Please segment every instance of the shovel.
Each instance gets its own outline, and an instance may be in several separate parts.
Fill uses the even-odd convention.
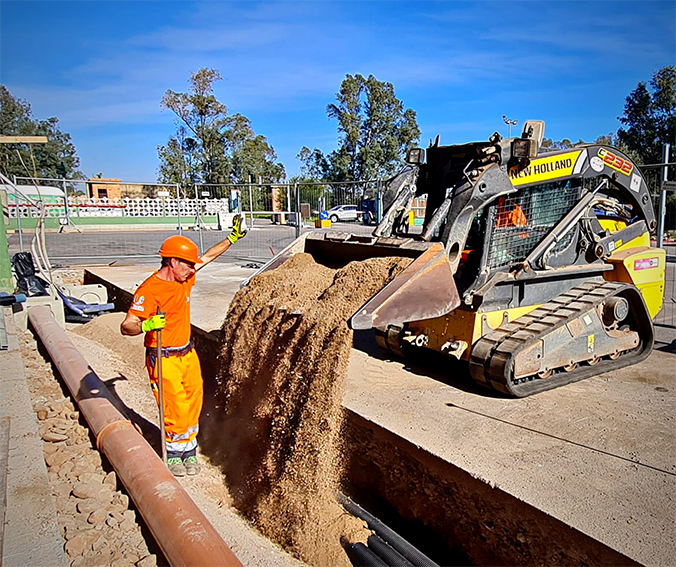
[[[162,355],[161,338],[162,330],[158,329],[156,332],[157,340],[157,372],[159,396],[159,411],[161,436],[162,458],[166,466],[167,461],[166,438],[166,434],[164,416],[163,389],[162,380]],[[157,309],[157,314],[161,314],[159,307]]]

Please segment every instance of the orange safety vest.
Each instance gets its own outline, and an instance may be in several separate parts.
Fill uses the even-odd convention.
[[[173,348],[185,346],[190,340],[191,334],[190,311],[190,294],[195,282],[195,274],[185,282],[171,282],[159,278],[156,272],[147,279],[141,285],[134,294],[132,304],[128,312],[142,319],[147,319],[156,314],[158,308],[165,314],[166,325],[162,331],[162,348]],[[157,347],[156,331],[146,333],[144,343],[146,347]]]
[[[527,226],[527,219],[520,205],[516,204],[512,210],[508,211],[504,196],[499,198],[498,205],[498,209],[496,223],[497,228]]]

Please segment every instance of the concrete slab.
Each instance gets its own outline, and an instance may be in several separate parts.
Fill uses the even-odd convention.
[[[459,365],[433,369],[386,359],[370,344],[362,350],[353,349],[344,403],[347,409],[489,485],[507,493],[644,565],[671,565],[676,554],[676,410],[676,379],[674,354],[656,351],[640,365],[609,373],[525,399],[504,399],[490,396],[461,379],[454,379],[448,371],[458,371]]]
[[[7,505],[5,519],[2,565],[22,567],[29,565],[68,566],[63,548],[64,542],[59,531],[55,506],[50,489],[42,446],[25,376],[16,329],[9,308],[4,308],[0,313],[5,319],[10,349],[0,352],[0,416],[7,416],[10,420],[7,483]]]
[[[596,552],[599,564],[638,563],[649,565],[672,565],[676,552],[676,373],[672,372],[676,359],[668,346],[676,336],[676,331],[661,328],[659,348],[643,363],[521,400],[502,399],[473,386],[461,367],[443,359],[426,361],[425,367],[387,359],[368,334],[357,336],[350,363],[344,405],[349,414],[414,448],[420,459],[434,458],[438,471],[435,482],[455,486],[458,470],[491,489],[476,506],[480,515],[499,491],[519,504],[514,515],[529,509],[539,512],[551,528],[522,536],[518,521],[508,545],[527,547],[526,541],[540,538],[541,547],[557,535],[551,532],[569,526],[576,534],[568,544],[575,547],[583,536],[619,554],[615,556],[596,550],[582,557],[581,562],[592,562]],[[240,281],[254,271],[220,263],[199,274],[192,301],[193,325],[208,331],[217,330]],[[91,268],[96,277],[113,284],[110,288],[130,291],[147,276],[147,268]],[[453,534],[458,537],[482,538],[481,534]],[[562,555],[557,562],[570,563],[572,555]],[[446,492],[451,499],[460,496],[450,488]],[[450,508],[458,503],[442,502],[436,505]],[[454,526],[441,526],[451,534]]]

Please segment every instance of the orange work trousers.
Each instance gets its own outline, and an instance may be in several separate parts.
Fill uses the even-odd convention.
[[[165,441],[168,453],[183,453],[196,448],[197,444],[196,438],[199,430],[199,421],[203,400],[203,384],[198,356],[194,349],[183,356],[162,357],[162,380],[166,437]],[[152,389],[159,406],[159,394],[157,372],[157,356],[146,356],[146,365],[149,375]]]

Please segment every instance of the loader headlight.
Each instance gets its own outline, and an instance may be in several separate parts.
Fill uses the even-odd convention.
[[[409,164],[420,164],[424,163],[425,159],[425,150],[420,148],[412,148],[407,151],[405,162]]]
[[[511,153],[513,158],[520,159],[537,157],[538,149],[538,145],[536,141],[532,139],[525,139],[517,138],[512,141]]]

